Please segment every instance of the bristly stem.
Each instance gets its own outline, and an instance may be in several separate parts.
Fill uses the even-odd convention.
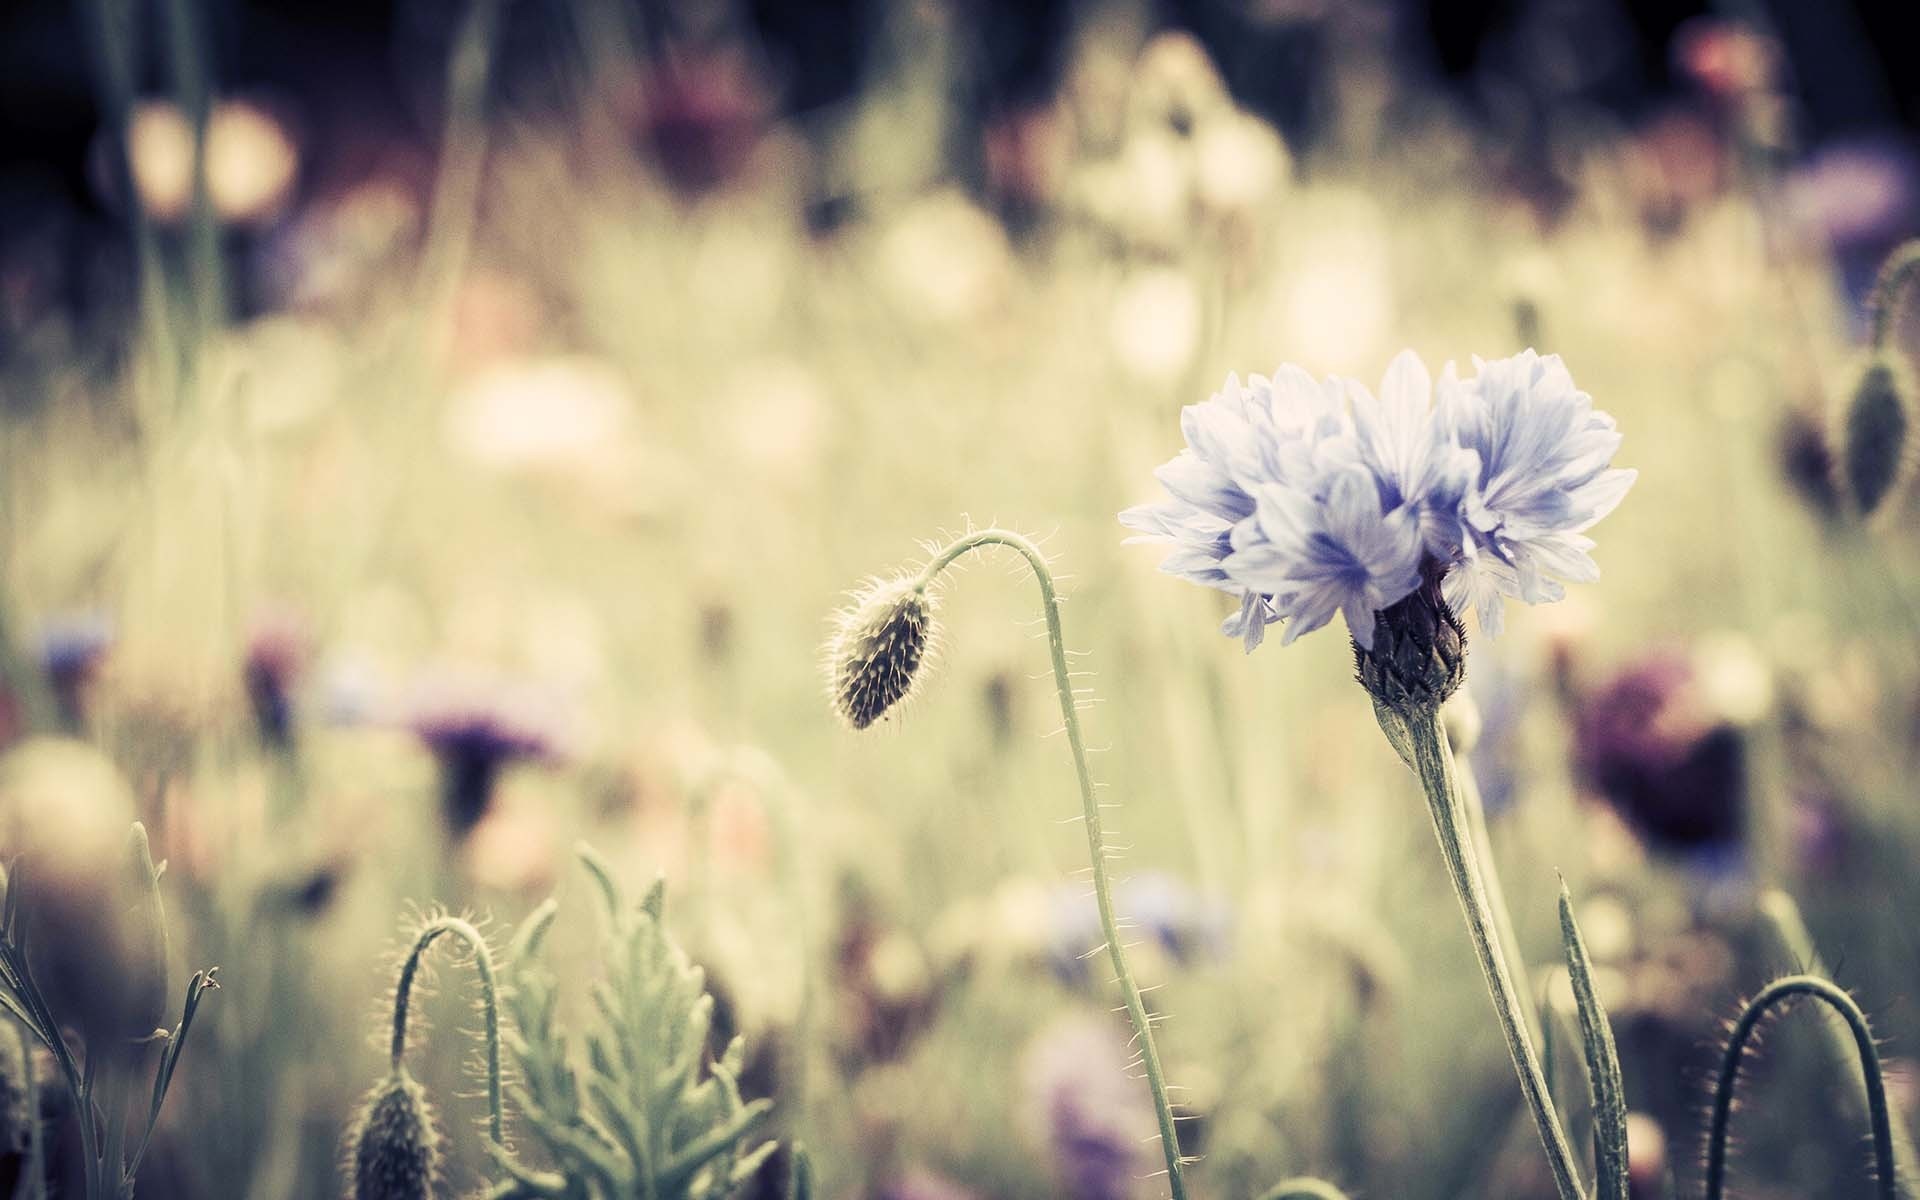
[[[394,999],[390,1065],[395,1073],[402,1069],[412,986],[425,952],[438,937],[450,934],[464,943],[473,955],[481,986],[481,999],[487,1067],[487,1091],[489,1107],[489,1132],[493,1143],[504,1144],[501,1060],[496,973],[491,951],[479,930],[463,918],[445,914],[429,919],[418,932],[401,969]]]
[[[1527,1102],[1544,1146],[1561,1200],[1582,1200],[1585,1194],[1571,1147],[1553,1103],[1545,1074],[1529,1032],[1525,1006],[1516,987],[1498,936],[1498,924],[1483,877],[1483,871],[1455,772],[1454,757],[1436,710],[1406,713],[1406,729],[1416,771],[1420,776],[1448,873],[1464,913],[1473,945],[1492,997],[1496,1013]]]
[[[1791,894],[1776,888],[1769,888],[1762,892],[1758,900],[1758,908],[1793,967],[1800,973],[1832,979],[1832,973],[1820,953]],[[1903,1198],[1913,1200],[1920,1194],[1920,1153],[1916,1148],[1901,1106],[1890,1094],[1887,1098],[1888,1122],[1892,1132],[1896,1180]],[[1854,1054],[1852,1038],[1844,1028],[1831,1022],[1822,1022],[1822,1031],[1827,1034],[1835,1059],[1843,1062]],[[1847,1115],[1855,1117],[1864,1115],[1853,1103]]]
[[[1108,953],[1132,1023],[1155,1107],[1172,1200],[1186,1200],[1178,1136],[1150,1021],[1138,987],[1128,965],[1115,918],[1100,809],[1089,768],[1067,658],[1054,579],[1043,554],[1026,538],[1009,530],[989,529],[968,533],[939,551],[920,573],[917,582],[923,590],[960,556],[984,546],[1003,546],[1017,551],[1029,565],[1040,590],[1058,699],[1080,791],[1096,902]]]
[[[1705,1200],[1721,1200],[1725,1183],[1727,1144],[1733,1092],[1747,1045],[1762,1018],[1776,1005],[1796,997],[1809,996],[1824,1002],[1847,1023],[1857,1046],[1865,1083],[1877,1175],[1877,1193],[1881,1200],[1896,1200],[1898,1190],[1889,1107],[1877,1049],[1865,1015],[1849,994],[1833,983],[1810,974],[1783,977],[1768,985],[1747,1005],[1737,1021],[1726,1046],[1716,1087],[1709,1135]]]
[[[1891,253],[1880,268],[1868,300],[1868,310],[1871,329],[1870,349],[1877,350],[1883,348],[1892,331],[1907,284],[1920,267],[1920,239],[1912,239],[1902,244]]]

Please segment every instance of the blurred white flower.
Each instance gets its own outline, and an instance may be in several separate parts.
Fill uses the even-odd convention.
[[[619,373],[604,363],[582,357],[555,357],[506,363],[486,369],[455,393],[447,412],[445,431],[450,447],[461,457],[482,466],[503,471],[553,469],[595,463],[627,433],[634,398]]]
[[[1150,382],[1170,382],[1178,378],[1191,361],[1199,340],[1202,322],[1201,301],[1188,274],[1171,267],[1155,267],[1139,272],[1123,285],[1115,298],[1108,330],[1116,358],[1128,371]]]
[[[993,218],[953,191],[921,199],[897,218],[883,234],[880,248],[882,276],[898,300],[916,315],[937,322],[957,322],[980,315],[993,305],[1007,288],[1013,268],[1011,252],[1004,230]]]
[[[245,224],[269,220],[281,211],[291,191],[299,165],[298,149],[286,127],[264,108],[243,100],[222,101],[209,115],[206,136],[206,171],[208,195],[214,211],[225,222]],[[169,222],[183,218],[192,204],[194,137],[190,123],[178,107],[165,101],[145,101],[136,106],[129,123],[128,152],[135,185],[142,206],[158,221]]]
[[[1216,113],[1196,130],[1193,146],[1195,187],[1199,200],[1210,209],[1226,213],[1246,212],[1266,200],[1286,181],[1292,166],[1283,140],[1265,121],[1240,111]]]

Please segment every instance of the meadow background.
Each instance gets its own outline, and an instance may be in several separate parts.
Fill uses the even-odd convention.
[[[1697,1194],[1703,1113],[1725,1023],[1773,974],[1805,965],[1756,907],[1769,887],[1795,896],[1826,962],[1874,1019],[1895,1096],[1915,1108],[1920,602],[1912,501],[1862,522],[1823,465],[1863,339],[1863,283],[1917,220],[1911,157],[1807,142],[1791,39],[1758,12],[1679,25],[1663,82],[1627,113],[1603,104],[1579,67],[1607,4],[1529,17],[1517,75],[1487,69],[1468,93],[1403,62],[1419,22],[1398,6],[1278,6],[1255,31],[1279,40],[1308,100],[1265,114],[1220,74],[1238,42],[1201,40],[1125,3],[1070,8],[1047,88],[980,94],[979,13],[927,3],[877,9],[857,89],[796,113],[739,11],[563,3],[406,8],[391,66],[415,107],[354,114],[220,83],[221,10],[96,2],[60,16],[96,33],[94,192],[65,206],[22,186],[0,260],[0,593],[7,695],[0,828],[7,854],[56,858],[43,889],[92,887],[136,816],[164,860],[173,972],[220,965],[141,1180],[141,1196],[316,1197],[340,1193],[339,1137],[382,1064],[384,1009],[408,912],[438,902],[510,929],[557,889],[556,955],[569,986],[595,970],[596,929],[571,847],[589,841],[634,891],[664,875],[669,930],[709,972],[725,1025],[748,1036],[747,1092],[776,1100],[770,1135],[810,1147],[825,1196],[1095,1199],[1165,1194],[1097,941],[1073,786],[1028,579],[981,558],[943,593],[943,648],[924,694],[872,732],[843,729],[824,700],[818,648],[847,588],[969,525],[1004,524],[1041,538],[1064,582],[1066,631],[1100,703],[1088,710],[1162,1048],[1184,1111],[1196,1195],[1252,1197],[1286,1174],[1322,1173],[1361,1198],[1537,1197],[1550,1191],[1416,788],[1379,733],[1340,636],[1245,653],[1217,631],[1224,600],[1162,575],[1115,521],[1179,445],[1178,414],[1225,378],[1291,363],[1372,382],[1404,346],[1433,363],[1551,352],[1620,424],[1638,485],[1598,533],[1603,580],[1470,644],[1476,768],[1535,988],[1556,997],[1558,877],[1571,887],[1621,1045],[1645,1197]],[[1733,1177],[1742,1197],[1870,1195],[1856,1072],[1799,1011],[1777,1022],[1744,1080]],[[445,962],[410,1058],[445,1116],[454,1195],[485,1179],[465,968]],[[457,728],[484,727],[504,763],[469,829],[446,820]],[[1555,1080],[1581,1131],[1585,1086],[1563,1041]],[[113,938],[87,928],[41,950],[111,959]],[[194,113],[208,113],[204,188],[194,187]],[[781,1195],[778,1158],[752,1194]]]

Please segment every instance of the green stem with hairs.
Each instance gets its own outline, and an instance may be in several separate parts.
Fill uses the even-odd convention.
[[[487,1091],[489,1107],[489,1132],[493,1143],[504,1144],[501,1060],[496,973],[491,951],[481,933],[469,921],[450,915],[441,915],[428,920],[417,934],[402,967],[394,999],[390,1063],[395,1074],[402,1070],[412,987],[426,950],[442,935],[451,935],[465,944],[473,955],[481,986],[481,999],[487,1067]]]
[[[1868,300],[1868,310],[1871,329],[1870,349],[1877,351],[1882,349],[1891,333],[1907,285],[1916,271],[1920,271],[1920,239],[1912,239],[1900,245],[1883,262]]]
[[[989,529],[966,534],[938,552],[917,577],[917,586],[924,592],[949,565],[965,554],[985,546],[1003,546],[1018,552],[1030,567],[1040,591],[1059,703],[1079,785],[1095,896],[1107,950],[1140,1048],[1141,1058],[1153,1098],[1172,1200],[1185,1200],[1186,1194],[1177,1131],[1148,1014],[1126,958],[1114,912],[1101,814],[1088,763],[1067,658],[1054,579],[1045,558],[1029,539],[1007,530]]]
[[[1758,907],[1780,947],[1800,973],[1831,978],[1832,973],[1819,951],[1796,903],[1790,894],[1778,888],[1768,888],[1758,898]],[[1901,1108],[1892,1096],[1887,1096],[1887,1107],[1892,1136],[1897,1180],[1902,1196],[1912,1200],[1920,1191],[1920,1158]],[[1831,1022],[1821,1022],[1835,1060],[1843,1062],[1853,1056],[1853,1041],[1846,1030]],[[1858,1098],[1849,1093],[1847,1098],[1852,1117],[1864,1116]]]
[[[1876,1166],[1877,1194],[1882,1200],[1896,1200],[1898,1191],[1890,1113],[1878,1053],[1867,1019],[1853,998],[1832,982],[1810,974],[1783,977],[1768,985],[1748,1004],[1736,1022],[1723,1057],[1715,1092],[1709,1136],[1705,1200],[1721,1200],[1725,1184],[1727,1145],[1734,1089],[1745,1050],[1760,1021],[1774,1006],[1798,997],[1811,997],[1823,1002],[1844,1020],[1853,1037],[1863,1071]]]
[[[1582,1200],[1585,1195],[1571,1146],[1552,1100],[1548,1083],[1530,1033],[1527,1006],[1515,984],[1498,933],[1499,928],[1448,739],[1435,709],[1402,713],[1413,766],[1420,777],[1448,873],[1463,912],[1524,1096],[1545,1148],[1561,1200]]]
[[[420,319],[430,321],[435,344],[444,334],[443,317],[469,253],[477,218],[477,200],[483,176],[488,143],[485,115],[486,100],[505,0],[469,0],[454,37],[448,69],[439,169],[431,199],[417,285]]]

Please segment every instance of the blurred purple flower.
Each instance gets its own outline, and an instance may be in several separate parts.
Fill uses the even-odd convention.
[[[409,708],[406,724],[436,757],[441,777],[443,817],[455,842],[464,838],[489,811],[500,771],[512,762],[551,761],[562,757],[563,742],[557,702],[551,694],[523,685],[470,676],[451,674],[430,679],[417,689]]]
[[[1136,1194],[1156,1125],[1145,1094],[1130,1076],[1128,1044],[1111,1021],[1076,1017],[1044,1031],[1027,1048],[1024,1073],[1030,1113],[1051,1154],[1061,1195],[1069,1200],[1123,1200]]]
[[[1223,959],[1228,952],[1231,932],[1231,910],[1222,901],[1200,892],[1169,872],[1149,871],[1125,880],[1115,888],[1115,911],[1128,930],[1153,942],[1173,961],[1184,966]],[[1070,986],[1091,985],[1095,961],[1104,963],[1104,939],[1094,898],[1083,886],[1065,884],[1053,892],[1046,960],[1055,976]]]
[[[304,628],[296,621],[287,617],[273,617],[257,623],[249,639],[243,664],[243,677],[248,697],[262,740],[272,747],[291,746],[294,736],[295,714],[294,690],[307,662],[308,644]]]
[[[1574,718],[1575,764],[1582,778],[1654,849],[1687,854],[1738,845],[1746,822],[1746,745],[1739,730],[1710,711],[1697,688],[1692,665],[1686,655],[1660,651],[1632,664],[1595,692],[1578,698]]]
[[[37,641],[38,658],[43,674],[52,693],[61,724],[71,730],[84,723],[87,690],[116,639],[113,623],[99,614],[82,613],[51,619],[41,627]]]
[[[1846,291],[1861,311],[1881,262],[1893,246],[1920,231],[1920,157],[1909,144],[1885,138],[1865,138],[1836,142],[1824,147],[1790,172],[1785,183],[1785,204],[1792,219],[1808,236],[1825,245],[1834,256]]]

